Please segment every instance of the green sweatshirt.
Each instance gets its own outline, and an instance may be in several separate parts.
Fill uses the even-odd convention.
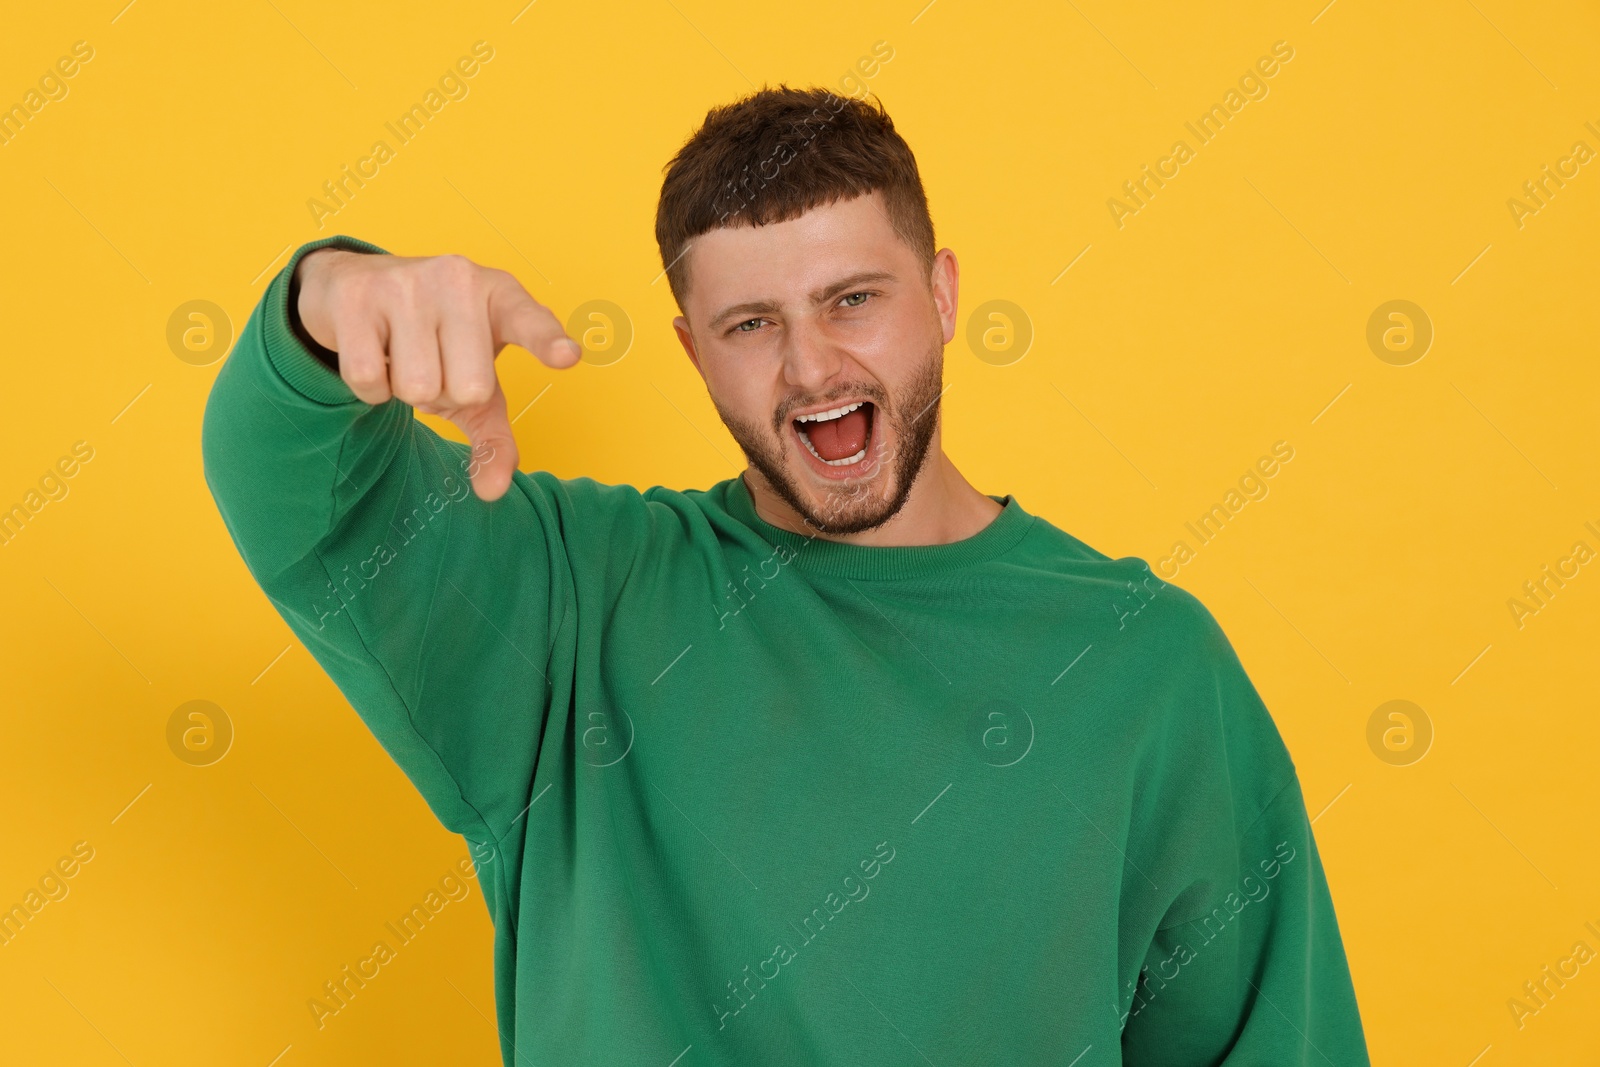
[[[805,1065],[1334,1065],[1369,1064],[1342,941],[1294,766],[1270,716],[1213,616],[1137,558],[1111,559],[1003,496],[999,516],[972,538],[934,547],[861,547],[794,534],[760,520],[739,476],[702,490],[644,489],[520,471],[504,498],[485,504],[469,490],[469,449],[434,434],[399,400],[368,407],[309,348],[287,316],[290,278],[301,255],[328,244],[383,255],[366,242],[338,236],[303,245],[268,287],[215,381],[203,419],[204,471],[225,523],[253,577],[448,829],[467,839],[493,921],[496,1000],[504,1064]]]

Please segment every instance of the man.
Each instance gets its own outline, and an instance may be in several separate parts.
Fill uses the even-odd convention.
[[[305,244],[270,285],[215,384],[204,421],[204,468],[224,519],[254,577],[446,825],[473,845],[494,924],[497,1003],[505,1064],[1359,1065],[1369,1062],[1342,944],[1293,764],[1269,715],[1211,614],[1136,558],[1113,559],[964,478],[940,446],[941,357],[958,319],[956,256],[938,249],[914,157],[879,105],[780,87],[713,111],[667,169],[656,234],[680,315],[672,326],[750,467],[707,490],[638,489],[521,470],[493,360],[514,343],[556,369],[574,365],[580,349],[510,275],[453,256],[404,258],[344,236]],[[471,445],[445,441],[412,417],[415,409],[449,418]]]

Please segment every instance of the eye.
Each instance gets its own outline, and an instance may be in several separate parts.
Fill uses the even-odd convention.
[[[841,302],[846,306],[853,307],[857,307],[861,306],[865,303],[867,298],[874,294],[864,291],[853,293],[843,297]]]
[[[752,332],[765,320],[758,318],[754,318],[744,321],[733,327],[733,332]]]

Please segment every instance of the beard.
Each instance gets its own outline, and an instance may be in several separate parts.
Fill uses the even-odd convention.
[[[863,472],[857,477],[809,491],[802,487],[802,478],[790,470],[789,421],[777,415],[768,429],[728,413],[712,396],[714,406],[751,465],[760,472],[775,492],[813,529],[835,535],[852,534],[879,528],[902,509],[926,459],[938,421],[942,379],[943,345],[936,343],[901,394],[891,400],[880,386],[871,383],[849,384],[834,391],[838,398],[861,395],[873,403],[871,454],[863,460]],[[885,420],[897,445],[890,454],[878,420]],[[885,495],[883,471],[893,470],[891,492]],[[805,477],[805,482],[816,485],[816,479]]]

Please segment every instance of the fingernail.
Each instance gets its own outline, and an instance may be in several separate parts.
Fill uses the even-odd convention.
[[[560,343],[563,348],[575,358],[581,358],[582,354],[582,348],[576,341],[570,338],[564,338]]]

